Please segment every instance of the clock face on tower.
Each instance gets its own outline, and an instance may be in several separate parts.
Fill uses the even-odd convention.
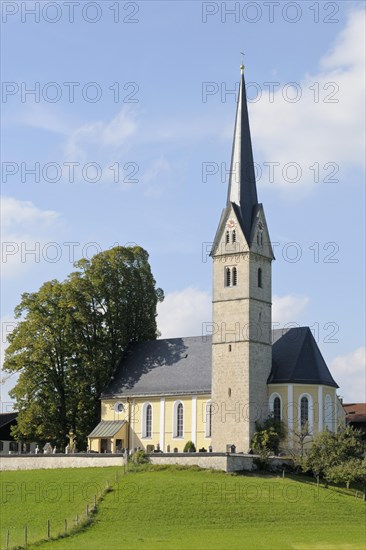
[[[227,221],[226,227],[228,230],[232,230],[235,229],[237,223],[235,219],[231,218]]]

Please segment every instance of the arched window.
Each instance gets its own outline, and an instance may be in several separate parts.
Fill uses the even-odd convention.
[[[182,438],[184,435],[184,411],[183,404],[181,401],[177,401],[174,403],[173,412],[173,437],[178,438]]]
[[[258,287],[261,288],[262,288],[262,269],[260,268],[258,268]]]
[[[282,417],[282,405],[281,398],[278,393],[272,393],[269,399],[269,411],[270,413],[276,421],[280,421]]]
[[[276,422],[280,422],[281,420],[281,401],[279,397],[278,396],[274,398],[273,405],[273,417]]]
[[[235,228],[232,232],[232,243],[235,243],[236,241],[236,233]]]
[[[212,410],[213,406],[211,402],[207,402],[206,407],[206,420],[205,433],[205,437],[211,437],[212,435]]]
[[[151,438],[152,436],[152,405],[149,403],[144,403],[142,411],[142,436],[146,438]]]
[[[179,437],[183,437],[183,404],[181,403],[179,403],[177,407],[177,427],[176,436]]]
[[[232,271],[233,282],[233,286],[237,286],[237,269],[235,266]]]
[[[226,231],[226,244],[229,244],[230,240],[230,232],[228,231]]]
[[[329,431],[333,431],[333,405],[331,396],[328,393],[325,398],[324,407],[324,416],[325,426]]]
[[[304,396],[301,398],[300,405],[300,421],[301,427],[305,427],[304,426],[309,424],[309,402],[308,397]]]
[[[226,268],[225,273],[225,283],[227,287],[231,286],[231,272],[230,268]]]

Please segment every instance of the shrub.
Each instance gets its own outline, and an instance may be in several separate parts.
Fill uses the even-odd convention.
[[[185,445],[183,451],[184,452],[196,452],[196,448],[194,444],[190,439]]]
[[[132,454],[131,459],[131,461],[135,464],[143,464],[149,462],[148,456],[147,456],[143,450],[139,450]]]

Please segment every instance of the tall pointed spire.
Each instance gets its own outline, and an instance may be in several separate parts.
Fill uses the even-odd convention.
[[[247,241],[249,242],[252,225],[252,220],[254,208],[258,203],[256,185],[249,121],[247,103],[244,74],[244,65],[241,65],[241,78],[237,106],[231,162],[230,175],[227,204],[233,203],[237,205],[242,219],[242,225]]]

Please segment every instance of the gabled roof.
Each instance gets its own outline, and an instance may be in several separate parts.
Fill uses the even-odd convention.
[[[150,395],[162,395],[210,393],[211,389],[211,339],[200,337],[185,337],[181,338],[155,340],[137,343],[127,351],[121,359],[114,378],[101,397],[105,398],[109,396]]]
[[[297,327],[289,329],[281,329],[273,330],[272,363],[272,368],[271,373],[268,379],[268,383],[288,383],[319,384],[326,385],[338,388],[339,387],[332,377],[309,327]]]
[[[101,421],[93,430],[87,437],[94,438],[114,437],[126,422],[125,420],[121,421]]]
[[[185,338],[164,339],[142,342],[134,345],[123,355],[115,374],[102,398],[130,396],[144,396],[209,394],[211,390],[212,349],[210,337],[183,337]],[[331,375],[308,326],[283,330],[273,330],[273,351],[272,370],[268,380],[271,384],[288,383],[319,384],[338,387]]]

